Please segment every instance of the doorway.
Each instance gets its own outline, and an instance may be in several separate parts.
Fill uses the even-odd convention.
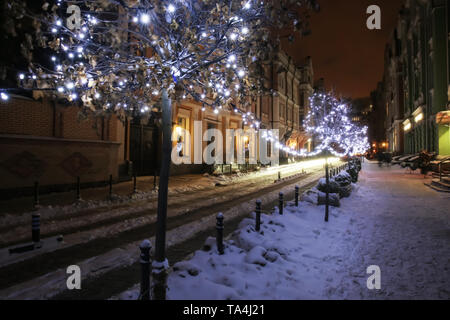
[[[151,124],[145,125],[138,123],[132,123],[130,126],[130,159],[133,164],[133,169],[137,175],[141,176],[146,175],[153,175],[157,171],[159,167],[158,163],[160,147],[159,138],[159,130],[155,125]]]

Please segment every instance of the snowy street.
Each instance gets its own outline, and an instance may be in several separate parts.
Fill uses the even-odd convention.
[[[106,280],[109,273],[120,272],[120,277],[106,289],[100,291],[95,297],[101,299],[107,298],[109,293],[119,293],[134,283],[128,276],[138,276],[132,266],[139,255],[138,246],[143,239],[148,238],[154,242],[156,202],[157,192],[151,190],[139,193],[136,199],[123,196],[117,204],[108,201],[86,202],[84,206],[73,205],[67,206],[43,207],[38,211],[41,215],[44,244],[43,248],[17,255],[9,255],[6,247],[0,250],[0,267],[4,276],[0,278],[0,297],[15,299],[51,298],[67,290],[65,283],[66,276],[65,269],[68,265],[79,264],[82,270],[84,289],[79,292],[82,298],[94,298],[91,291],[87,290],[89,281],[99,281],[103,285],[111,281]],[[282,191],[292,198],[295,184],[305,187],[319,179],[323,174],[324,159],[307,161],[253,173],[228,176],[188,176],[174,177],[169,194],[168,243],[169,257],[173,246],[182,245],[182,249],[177,249],[170,261],[180,261],[197,247],[189,246],[189,241],[205,241],[201,235],[205,230],[214,229],[215,223],[215,214],[219,211],[226,213],[228,221],[238,219],[236,223],[254,209],[254,198],[262,198],[266,204],[277,199],[278,192]],[[29,213],[24,213],[19,216],[15,214],[2,216],[2,220],[5,231],[2,235],[4,240],[29,237]],[[64,234],[64,242],[57,245],[51,245],[55,240],[47,237],[57,232]],[[274,183],[279,173],[288,180]],[[98,286],[98,282],[91,284],[94,292]],[[337,165],[339,160],[333,159],[332,164]],[[23,270],[24,273],[16,272],[11,275],[14,270]],[[123,285],[126,285],[121,291],[115,291]],[[23,221],[16,226],[10,224]],[[306,174],[297,175],[305,170]]]
[[[449,195],[440,194],[424,186],[425,179],[422,175],[406,173],[401,167],[380,168],[374,163],[365,163],[350,198],[341,200],[341,208],[332,208],[329,224],[323,222],[324,208],[302,201],[298,209],[290,204],[282,217],[275,211],[273,215],[263,215],[262,233],[255,233],[253,219],[245,219],[226,243],[225,255],[220,256],[216,253],[214,239],[209,239],[205,242],[213,249],[198,250],[191,259],[174,265],[170,275],[168,297],[172,299],[267,299],[271,300],[296,299],[450,299],[450,278],[448,274],[450,266],[450,254]],[[379,266],[381,271],[381,290],[369,290],[366,285],[369,275],[365,272],[370,265]],[[138,286],[131,289],[114,298],[135,299],[138,294]]]

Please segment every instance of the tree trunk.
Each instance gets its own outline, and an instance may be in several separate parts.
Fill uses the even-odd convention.
[[[171,139],[172,131],[172,111],[171,102],[165,89],[162,90],[162,131],[163,135],[162,154],[158,195],[157,221],[156,226],[155,249],[155,260],[157,264],[153,274],[155,282],[154,287],[154,299],[159,300],[165,300],[167,271],[164,266],[166,259],[165,253],[166,239],[166,228],[168,197],[168,188],[170,168],[172,143]]]

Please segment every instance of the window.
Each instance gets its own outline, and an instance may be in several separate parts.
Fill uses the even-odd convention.
[[[300,94],[300,101],[299,103],[301,107],[304,107],[305,105],[305,94],[306,93],[302,92]]]
[[[278,89],[284,89],[285,87],[284,80],[285,80],[283,75],[280,75],[279,78],[279,84],[280,88]]]
[[[188,140],[188,133],[190,129],[190,123],[189,118],[183,117],[178,117],[177,124],[177,125],[175,129],[177,134],[177,147],[179,151],[180,156],[189,155],[189,149],[187,146],[191,145],[190,144]]]
[[[285,106],[286,105],[282,104],[280,106],[280,118],[283,118],[284,120],[285,116]]]
[[[213,129],[217,129],[217,126],[215,124],[208,122],[207,124],[207,128],[208,130]],[[215,141],[216,137],[211,135],[208,135],[208,139],[210,139],[211,143]],[[214,149],[211,154],[212,157],[215,157],[216,156],[216,152],[215,152],[216,150]]]

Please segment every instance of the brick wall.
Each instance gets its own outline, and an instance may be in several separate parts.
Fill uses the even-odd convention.
[[[39,180],[41,186],[61,186],[73,184],[79,175],[84,183],[94,183],[107,180],[111,173],[114,179],[118,179],[119,166],[124,162],[123,148],[124,132],[123,125],[114,115],[108,118],[101,118],[85,120],[78,120],[79,107],[59,105],[49,100],[37,101],[20,97],[13,97],[8,101],[0,104],[0,171],[0,190],[30,189],[34,181]]]

